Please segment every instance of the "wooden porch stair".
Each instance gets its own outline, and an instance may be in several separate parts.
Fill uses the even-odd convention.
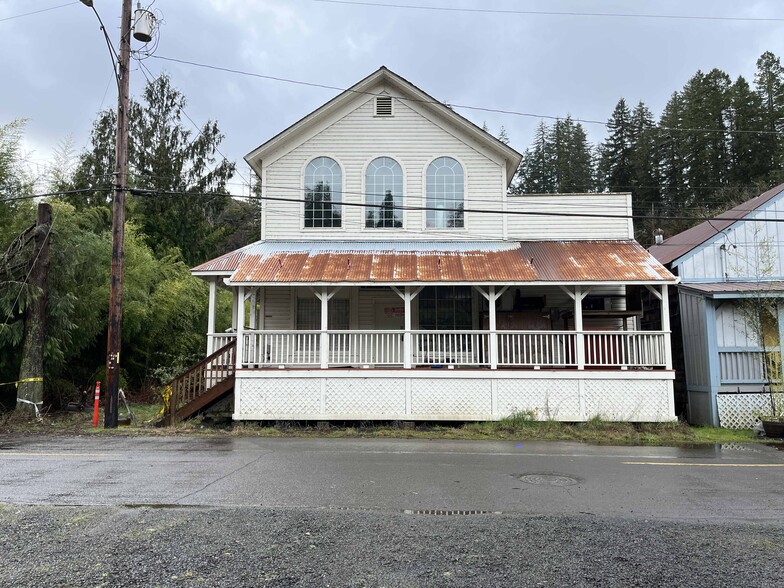
[[[167,386],[171,388],[171,392],[169,400],[169,410],[157,424],[161,426],[171,425],[180,420],[187,419],[196,415],[225,397],[234,390],[235,380],[235,364],[236,342],[232,341],[183,373],[172,380]]]

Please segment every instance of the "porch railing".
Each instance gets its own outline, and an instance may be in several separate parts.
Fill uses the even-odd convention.
[[[512,332],[503,331],[496,333],[499,339],[498,352],[498,365],[505,366],[547,366],[568,367],[577,365],[577,360],[574,331],[528,332]]]
[[[779,376],[775,373],[781,370],[782,363],[781,348],[777,346],[764,350],[760,348],[719,348],[719,357],[720,376],[722,384],[751,384],[766,383]],[[768,371],[775,372],[769,375]]]
[[[666,341],[662,332],[585,332],[585,365],[592,366],[664,367],[666,363]]]
[[[475,331],[412,331],[412,365],[444,365],[467,366],[480,366],[489,365],[490,361],[489,350],[489,332]]]
[[[241,367],[332,367],[419,366],[490,367],[493,363],[491,354],[495,352],[498,366],[504,368],[556,367],[561,368],[605,367],[610,368],[666,368],[669,333],[658,331],[495,331],[384,331],[378,330],[356,331],[266,331],[244,331],[241,349]],[[406,361],[407,335],[410,339],[410,361]],[[495,337],[495,350],[491,344]]]
[[[309,366],[320,365],[320,343],[321,331],[244,331],[243,362],[243,367],[280,366]]]
[[[329,365],[402,365],[404,361],[404,333],[397,331],[330,331],[329,336]]]
[[[208,355],[224,347],[230,343],[236,341],[236,333],[221,332],[221,333],[207,333],[208,345]]]

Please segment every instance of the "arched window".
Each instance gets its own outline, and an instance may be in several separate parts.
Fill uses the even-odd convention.
[[[341,228],[342,216],[342,174],[341,169],[337,162],[330,158],[321,156],[314,159],[307,165],[305,172],[305,218],[304,227],[309,228]]]
[[[459,162],[449,157],[439,157],[429,164],[427,171],[426,186],[427,203],[426,226],[430,228],[464,228],[464,174],[463,169]]]
[[[367,206],[365,212],[365,219],[366,228],[399,228],[403,226],[403,214],[401,209],[403,198],[403,174],[401,166],[394,159],[387,157],[382,157],[374,159],[367,167],[365,187]]]

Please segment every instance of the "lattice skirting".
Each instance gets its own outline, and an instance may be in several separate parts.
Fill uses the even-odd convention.
[[[403,377],[399,371],[385,373],[384,377],[367,377],[358,373],[323,376],[317,374],[284,376],[251,374],[236,379],[234,419],[242,420],[498,420],[516,413],[525,413],[538,420],[583,421],[595,417],[616,421],[653,422],[674,420],[672,381],[664,378],[574,377],[488,377],[480,373],[472,376],[444,375],[425,377]]]
[[[770,402],[768,393],[721,393],[716,396],[720,426],[734,429],[751,428],[759,421],[758,414],[770,413]]]

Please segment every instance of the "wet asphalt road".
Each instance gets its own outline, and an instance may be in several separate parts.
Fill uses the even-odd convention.
[[[565,443],[323,439],[186,438],[0,437],[0,586],[562,586],[758,585],[784,586],[784,452],[766,446],[712,447],[695,449],[602,447]]]

